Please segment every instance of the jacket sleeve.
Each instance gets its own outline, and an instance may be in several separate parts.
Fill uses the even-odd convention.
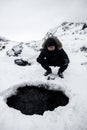
[[[63,61],[64,65],[68,65],[70,61],[68,56],[64,50],[65,49],[61,49],[61,57]]]
[[[43,63],[45,55],[44,54],[43,50],[42,50],[37,59],[37,62],[42,63]]]

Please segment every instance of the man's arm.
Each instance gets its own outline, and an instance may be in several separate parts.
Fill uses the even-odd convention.
[[[65,49],[61,49],[61,56],[64,62],[64,65],[68,65],[70,61],[68,56],[64,50]]]

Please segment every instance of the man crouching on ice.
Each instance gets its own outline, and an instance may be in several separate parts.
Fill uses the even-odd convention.
[[[50,38],[46,39],[42,46],[43,47],[39,56],[37,59],[37,63],[38,61],[41,65],[46,71],[44,74],[44,76],[46,76],[52,73],[52,71],[50,67],[48,66],[57,66],[59,67],[58,74],[59,77],[64,78],[63,73],[68,66],[69,62],[69,60],[68,56],[62,47],[62,46],[61,42],[56,38],[58,37],[51,36],[53,37],[48,37]]]

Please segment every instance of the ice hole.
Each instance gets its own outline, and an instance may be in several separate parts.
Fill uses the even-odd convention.
[[[26,87],[19,87],[17,90],[17,91],[16,95],[13,95],[7,98],[7,105],[10,107],[12,107],[16,109],[21,111],[23,114],[30,115],[36,114],[43,115],[44,112],[48,110],[52,111],[59,106],[64,106],[68,104],[69,100],[69,98],[61,91],[59,91],[49,90],[44,87],[28,86],[24,86]]]

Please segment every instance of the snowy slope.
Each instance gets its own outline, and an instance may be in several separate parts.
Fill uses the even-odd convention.
[[[0,105],[0,130],[32,130],[83,130],[87,130],[87,115],[86,117],[87,110],[87,28],[82,29],[85,23],[70,23],[67,22],[63,23],[59,26],[49,30],[45,37],[46,39],[50,33],[54,34],[56,36],[62,41],[63,45],[63,47],[68,54],[70,59],[70,63],[68,68],[64,73],[64,79],[60,79],[59,77],[54,80],[47,80],[47,78],[43,76],[44,70],[36,61],[36,59],[40,52],[41,44],[42,46],[42,41],[35,41],[22,43],[16,42],[8,41],[5,48],[0,51]],[[50,85],[50,89],[59,90],[63,90],[65,94],[69,96],[69,104],[63,107],[59,107],[57,108],[53,111],[48,111],[44,112],[43,116],[37,115],[27,116],[23,114],[19,111],[12,108],[9,108],[6,103],[6,98],[9,95],[13,94],[19,86],[25,85],[26,84],[31,84],[35,85],[42,84],[48,84]],[[14,60],[18,58],[22,58],[27,60],[27,61],[32,63],[31,66],[17,66],[14,62]],[[53,73],[56,74],[58,70],[57,66],[56,68],[52,67]],[[0,41],[0,44],[3,44],[3,41]]]

